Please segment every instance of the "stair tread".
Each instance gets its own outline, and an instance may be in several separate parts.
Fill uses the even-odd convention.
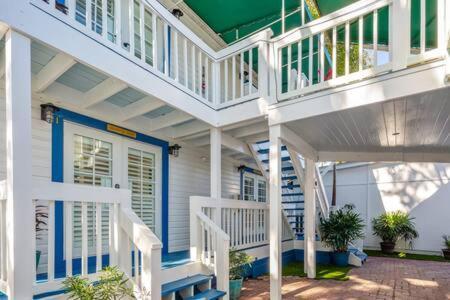
[[[192,299],[190,300],[197,299],[206,299],[210,300],[214,299],[218,299],[222,297],[226,294],[225,292],[214,289],[211,289],[204,291],[193,296],[191,296],[185,299],[187,300]]]
[[[161,295],[164,296],[177,291],[182,290],[193,285],[196,285],[208,282],[212,279],[212,276],[205,275],[201,274],[197,274],[197,275],[190,276],[182,279],[171,282],[166,283],[162,285],[161,291]]]
[[[283,192],[282,197],[295,196],[302,196],[305,194],[301,193],[284,193]]]

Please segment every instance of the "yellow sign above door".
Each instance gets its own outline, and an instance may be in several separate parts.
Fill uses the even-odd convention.
[[[126,136],[131,138],[136,139],[137,133],[133,131],[123,128],[117,126],[112,124],[107,124],[107,131],[115,133],[121,135]]]

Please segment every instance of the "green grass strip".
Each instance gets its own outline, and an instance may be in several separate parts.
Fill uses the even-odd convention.
[[[445,258],[441,256],[437,255],[414,254],[413,254],[401,252],[396,252],[393,254],[385,254],[378,250],[364,250],[365,253],[370,257],[370,256],[375,257],[386,257],[390,258],[407,259],[417,260],[430,261],[446,262],[450,262],[449,260],[445,260]]]
[[[352,267],[350,266],[344,267],[340,267],[332,265],[317,265],[316,275],[316,279],[328,279],[341,281],[345,281],[349,279],[348,273]],[[283,266],[282,270],[283,276],[293,276],[306,277],[306,274],[303,272],[304,268],[303,262],[293,262]]]

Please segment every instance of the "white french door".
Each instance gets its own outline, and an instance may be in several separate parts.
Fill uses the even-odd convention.
[[[161,182],[162,154],[160,148],[106,132],[67,122],[64,123],[64,182],[97,186],[130,189],[132,194],[131,205],[134,211],[155,234],[161,238]],[[74,249],[81,241],[81,219],[80,208],[74,206]],[[88,219],[89,248],[94,252],[95,219],[94,213],[95,207],[90,205]],[[106,233],[108,224],[106,218],[104,224]],[[107,236],[105,236],[105,246],[107,246]],[[104,212],[105,219],[108,213]]]

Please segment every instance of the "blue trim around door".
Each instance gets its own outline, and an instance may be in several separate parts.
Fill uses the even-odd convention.
[[[64,182],[64,121],[68,121],[110,133],[115,134],[107,130],[107,122],[96,119],[64,109],[61,109],[55,113],[55,117],[52,126],[52,181],[57,182]],[[165,141],[146,135],[137,132],[134,140],[160,147],[162,151],[162,231],[161,229],[163,247],[162,251],[164,255],[168,253],[168,227],[169,209],[168,205],[169,185],[169,155],[168,151],[169,143]],[[55,274],[65,274],[64,246],[64,213],[62,200],[55,203]]]

